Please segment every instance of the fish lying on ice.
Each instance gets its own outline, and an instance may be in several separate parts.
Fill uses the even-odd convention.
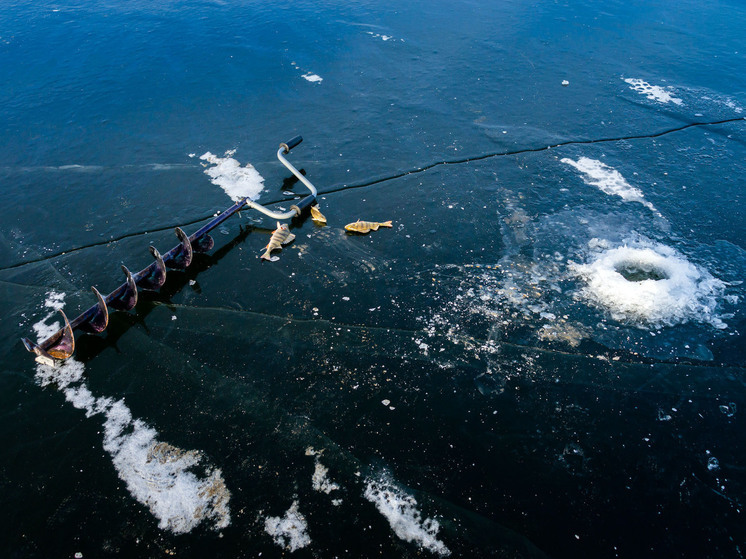
[[[310,208],[311,217],[313,221],[318,223],[325,224],[327,223],[327,219],[325,217],[318,208],[318,205],[315,205]]]
[[[367,233],[371,231],[377,231],[381,227],[392,227],[392,221],[380,222],[371,222],[358,220],[356,222],[345,225],[345,229],[348,231],[360,233]]]
[[[288,226],[277,221],[277,228],[273,233],[267,246],[265,247],[266,251],[260,258],[266,260],[271,260],[271,251],[278,249],[282,249],[282,246],[291,242],[295,239],[295,235],[290,232]]]

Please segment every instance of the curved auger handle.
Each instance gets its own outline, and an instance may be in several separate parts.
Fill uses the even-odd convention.
[[[184,270],[191,264],[193,256],[192,246],[189,240],[189,238],[181,228],[176,227],[175,232],[181,244],[167,252],[163,257],[163,261],[168,268],[180,270]]]
[[[94,287],[91,287],[97,299],[97,305],[93,307],[82,316],[86,317],[76,326],[82,330],[82,331],[90,333],[99,333],[107,328],[109,316],[108,309],[104,299],[98,290]],[[90,312],[90,318],[87,317]]]
[[[280,144],[280,148],[283,148],[284,153],[287,154],[292,149],[301,143],[303,140],[302,136],[299,135],[294,137],[290,140],[286,142]]]
[[[145,290],[154,291],[158,289],[165,283],[166,277],[166,267],[163,259],[158,251],[155,247],[151,246],[148,248],[156,261],[136,274],[134,279],[137,287]]]
[[[54,365],[55,361],[68,359],[73,353],[75,348],[75,341],[72,328],[64,312],[60,309],[59,311],[63,318],[64,322],[64,326],[59,330],[39,345],[27,338],[23,338],[22,340],[27,350],[36,354],[39,362],[49,365]]]

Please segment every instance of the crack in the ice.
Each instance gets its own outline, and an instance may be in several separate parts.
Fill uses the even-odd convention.
[[[649,134],[642,134],[583,140],[570,140],[540,147],[526,148],[504,151],[492,152],[476,156],[439,161],[417,168],[359,183],[344,184],[340,186],[330,188],[319,192],[319,196],[354,189],[367,187],[408,176],[425,172],[440,166],[461,164],[485,160],[491,158],[541,152],[572,145],[588,145],[593,144],[656,138],[695,127],[713,126],[730,123],[746,122],[746,116],[715,121],[689,123],[681,126]],[[215,216],[214,212],[187,222],[152,228],[145,231],[132,232],[104,240],[75,247],[33,259],[19,262],[0,268],[0,272],[21,267],[27,265],[45,261],[87,249],[106,245],[130,238],[152,233],[163,232],[178,226],[183,227],[198,224]],[[288,197],[269,201],[264,201],[262,205],[271,205],[279,203],[288,202]]]
[[[368,182],[345,185],[335,188],[333,187],[320,194],[334,193],[350,189],[366,187],[407,176],[424,172],[439,166],[450,165],[455,165],[479,161],[495,157],[509,156],[530,153],[537,153],[561,147],[576,145],[583,145],[656,138],[673,133],[685,130],[692,127],[709,126],[738,122],[746,122],[746,116],[715,121],[690,123],[674,128],[651,134],[643,134],[584,140],[569,140],[546,146],[531,148],[524,148],[506,151],[492,152],[476,156],[440,161],[415,169],[402,172],[394,175],[382,177]]]
[[[348,330],[362,330],[389,334],[393,333],[414,339],[418,337],[425,338],[430,338],[427,330],[419,329],[410,329],[388,326],[377,326],[344,322],[340,321],[320,318],[301,318],[285,315],[281,315],[244,309],[216,306],[187,305],[182,303],[165,303],[155,301],[155,306],[165,305],[174,309],[182,309],[198,313],[206,311],[242,315],[249,315],[267,319],[273,319],[284,323],[283,327],[289,324],[300,324],[325,325],[331,328],[343,328]],[[707,362],[678,358],[673,359],[649,358],[635,355],[636,359],[632,358],[634,354],[608,348],[608,355],[623,357],[618,361],[608,361],[608,365],[648,365],[653,364],[673,366],[683,366],[706,369],[727,367],[739,370],[746,369],[746,365],[717,362]],[[574,357],[586,358],[592,360],[598,359],[597,354],[576,352],[552,348],[542,347],[501,340],[497,344],[508,348],[535,352],[542,355]],[[469,344],[485,346],[491,341],[466,334],[460,335],[455,334],[450,340],[457,345],[465,346]],[[414,353],[411,357],[417,357]]]

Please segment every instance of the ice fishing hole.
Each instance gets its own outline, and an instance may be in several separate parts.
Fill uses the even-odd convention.
[[[615,270],[629,282],[641,282],[647,280],[659,281],[669,278],[669,275],[662,269],[654,264],[637,261],[623,261],[615,264]]]

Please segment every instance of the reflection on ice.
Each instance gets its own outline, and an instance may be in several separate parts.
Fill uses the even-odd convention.
[[[664,245],[643,240],[613,248],[606,242],[593,239],[589,246],[597,252],[588,264],[570,266],[587,284],[579,293],[581,297],[608,311],[615,320],[653,327],[671,326],[690,321],[708,323],[717,328],[723,329],[727,326],[716,312],[726,284],[712,276],[705,270],[691,263],[682,255],[673,249]]]

